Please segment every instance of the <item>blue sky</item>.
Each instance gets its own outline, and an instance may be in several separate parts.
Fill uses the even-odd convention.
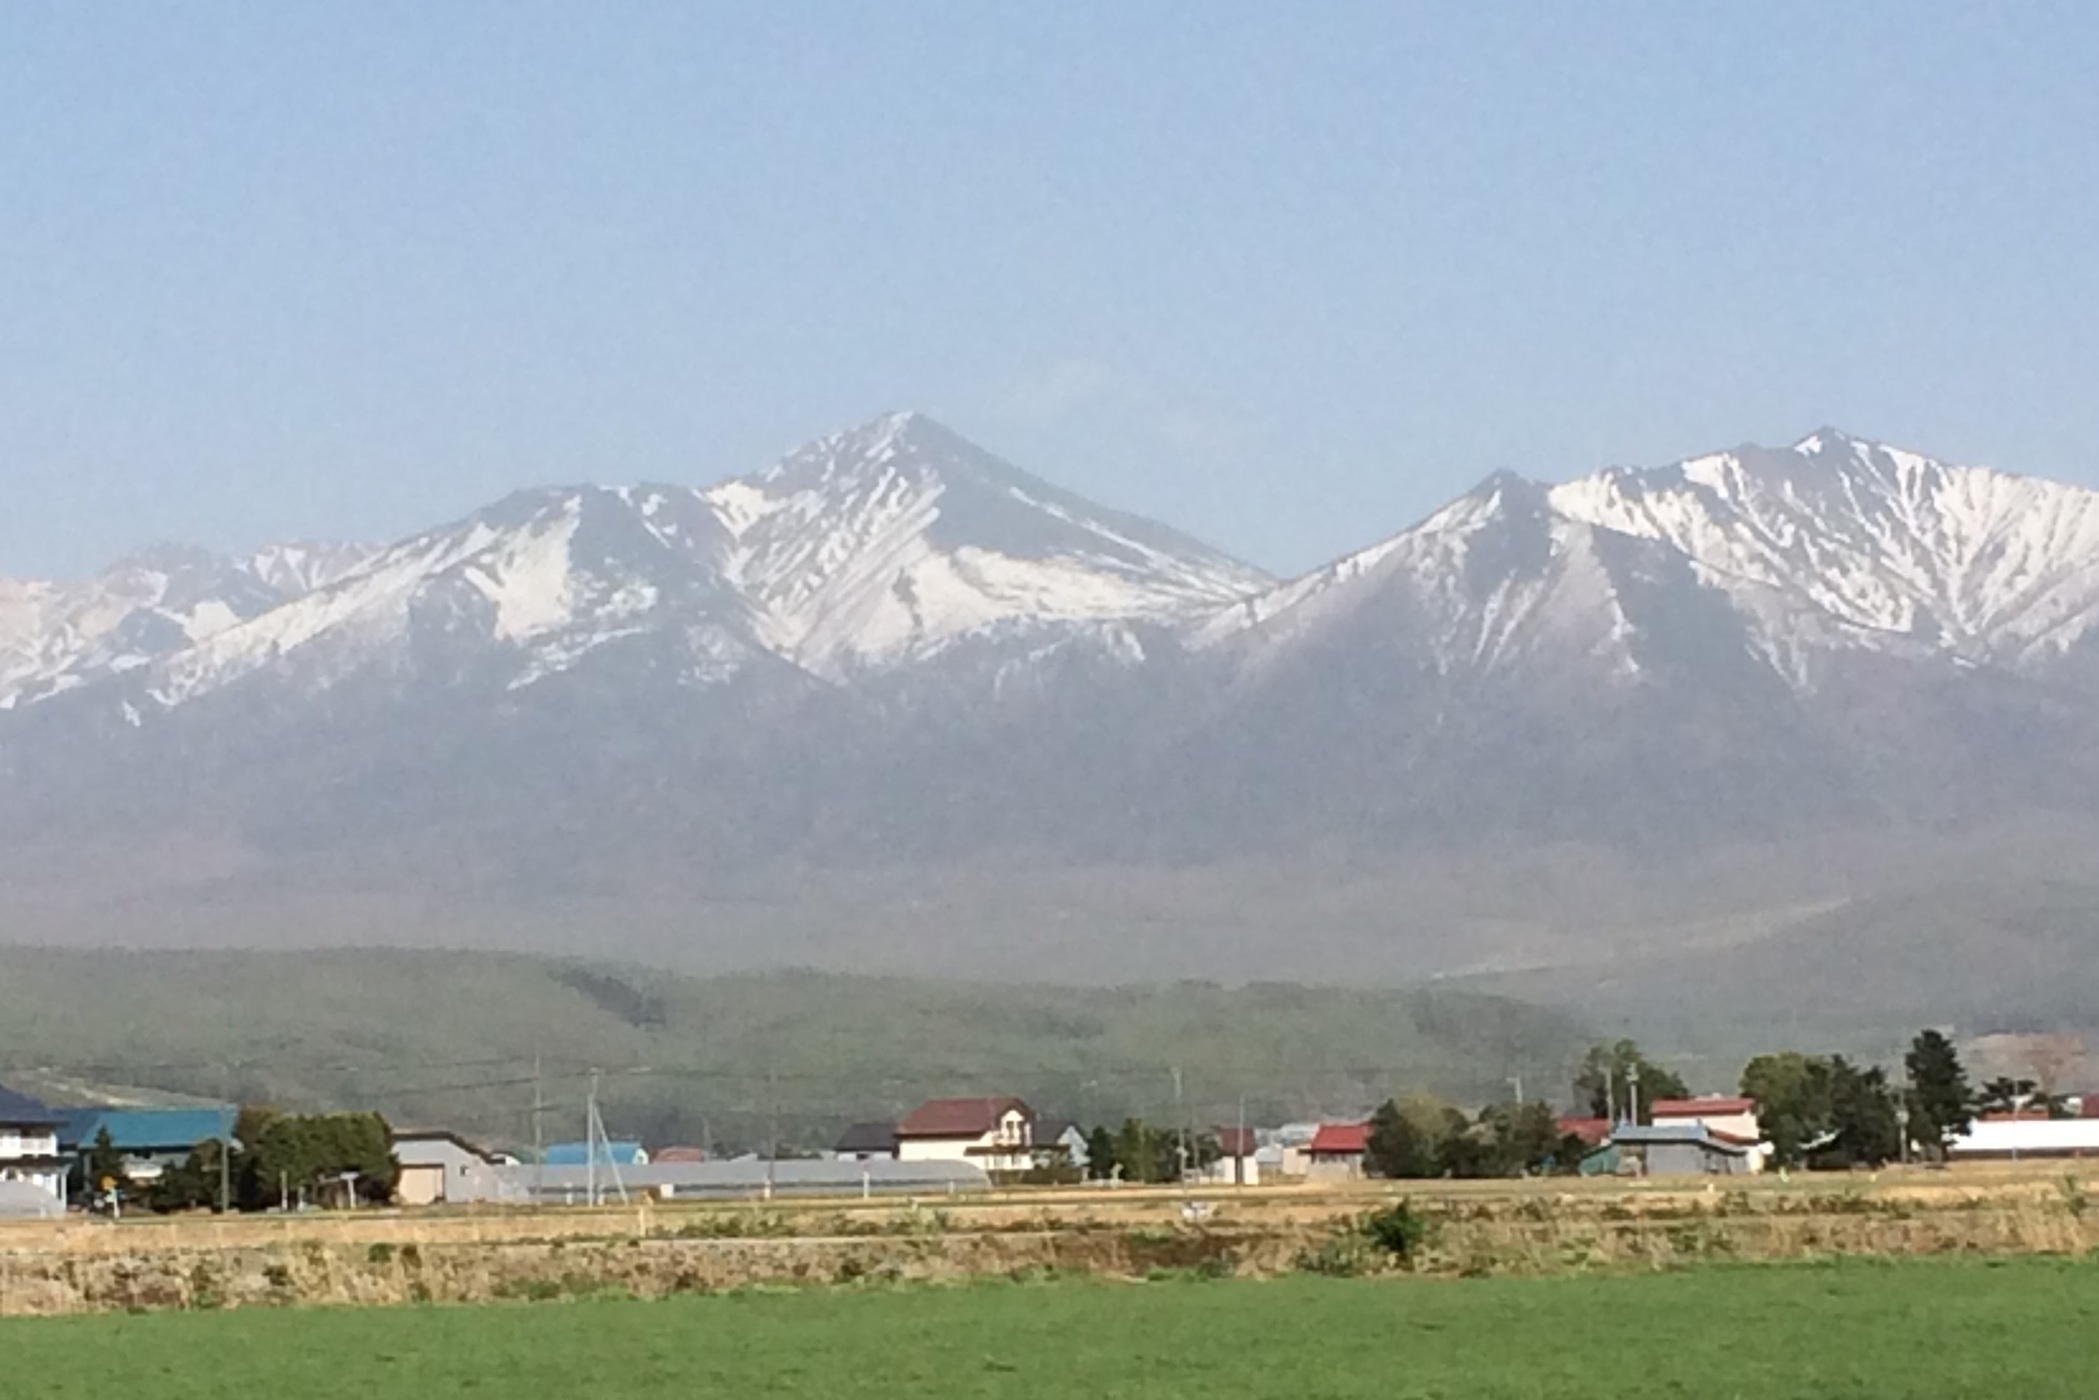
[[[705,480],[756,467],[802,439],[897,407],[920,407],[1030,469],[1112,504],[1163,517],[1276,570],[1295,570],[1394,531],[1495,469],[1552,477],[1838,426],[1957,458],[2099,484],[2099,13],[2088,5],[1106,4],[95,4],[18,0],[0,23],[0,574],[79,573],[160,537],[235,549],[286,536],[391,537],[549,480]]]

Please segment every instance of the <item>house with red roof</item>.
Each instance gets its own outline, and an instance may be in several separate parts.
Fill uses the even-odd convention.
[[[895,1129],[896,1155],[900,1161],[965,1161],[990,1172],[1027,1172],[1034,1164],[1033,1131],[1036,1115],[1023,1100],[1010,1095],[970,1098],[946,1098],[927,1101],[900,1122]]]
[[[1753,1172],[1762,1170],[1770,1153],[1758,1121],[1756,1101],[1740,1096],[1708,1095],[1684,1099],[1658,1099],[1649,1106],[1652,1124],[1663,1127],[1699,1127],[1719,1142],[1747,1149],[1746,1169]]]
[[[1369,1122],[1321,1122],[1306,1148],[1307,1176],[1314,1180],[1353,1179],[1362,1177],[1370,1127]]]

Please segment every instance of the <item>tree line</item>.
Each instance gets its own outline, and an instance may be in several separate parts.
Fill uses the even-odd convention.
[[[230,1158],[225,1144],[211,1138],[193,1145],[185,1161],[168,1166],[141,1190],[124,1190],[125,1200],[161,1212],[220,1207],[223,1188],[229,1209],[246,1212],[310,1205],[344,1206],[387,1203],[392,1199],[399,1173],[388,1122],[377,1113],[292,1114],[260,1106],[240,1109],[233,1132]],[[124,1160],[104,1129],[84,1154],[84,1174],[93,1190],[105,1181],[125,1182]]]
[[[1871,1168],[1911,1155],[1939,1161],[1979,1113],[2042,1097],[2032,1085],[1997,1080],[1974,1091],[1954,1045],[1936,1029],[1916,1035],[1904,1058],[1905,1081],[1898,1086],[1883,1067],[1857,1065],[1843,1056],[1786,1051],[1756,1056],[1742,1070],[1738,1090],[1757,1105],[1758,1127],[1778,1168],[1834,1169]],[[1557,1115],[1543,1103],[1494,1105],[1473,1116],[1428,1095],[1415,1095],[1383,1103],[1372,1116],[1364,1169],[1372,1175],[1399,1179],[1493,1177],[1576,1171],[1592,1149],[1582,1137],[1564,1131]],[[1682,1075],[1646,1057],[1633,1040],[1595,1046],[1585,1056],[1571,1084],[1576,1109],[1609,1123],[1651,1122],[1654,1102],[1691,1097]]]

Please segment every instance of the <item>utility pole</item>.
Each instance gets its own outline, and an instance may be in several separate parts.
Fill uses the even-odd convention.
[[[778,1098],[773,1067],[769,1061],[767,1072],[768,1134],[768,1148],[766,1158],[765,1199],[768,1203],[773,1199],[776,1181],[776,1169],[779,1142],[778,1125]]]
[[[1246,1165],[1249,1155],[1246,1150],[1249,1145],[1246,1138],[1246,1101],[1243,1092],[1238,1100],[1237,1126],[1234,1145],[1234,1184],[1243,1187],[1246,1183]]]
[[[599,1122],[598,1097],[600,1073],[597,1069],[592,1069],[586,1109],[586,1200],[593,1207],[600,1203],[597,1185],[598,1126]]]
[[[1176,1132],[1179,1138],[1178,1155],[1179,1174],[1182,1185],[1186,1184],[1189,1171],[1189,1143],[1183,1115],[1183,1083],[1182,1072],[1177,1065],[1170,1070],[1172,1076],[1174,1093]]]
[[[535,1053],[533,1060],[533,1094],[532,1117],[533,1152],[533,1179],[532,1204],[538,1204],[544,1189],[544,1150],[542,1120],[544,1107],[543,1082],[541,1075],[541,1057]]]
[[[220,1158],[219,1212],[222,1216],[230,1212],[230,1157],[233,1146],[233,1126],[237,1126],[237,1112],[234,1123],[227,1127],[222,1135]],[[222,1099],[227,1106],[231,1107],[230,1067],[222,1065],[221,1070]]]
[[[1638,1124],[1639,1086],[1639,1063],[1635,1061],[1627,1066],[1628,1102],[1627,1122],[1634,1125]]]
[[[1520,1108],[1525,1102],[1522,1077],[1520,1073],[1511,1077],[1510,1082],[1513,1088],[1516,1106]]]

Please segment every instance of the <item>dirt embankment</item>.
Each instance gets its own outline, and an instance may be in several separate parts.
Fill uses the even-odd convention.
[[[1069,1271],[1138,1279],[1164,1271],[1262,1275],[1301,1269],[1350,1274],[1402,1268],[1438,1276],[1668,1267],[1714,1259],[1773,1260],[1843,1255],[2082,1253],[2099,1248],[2099,1209],[2088,1209],[2084,1184],[2066,1176],[1960,1182],[1903,1178],[1677,1190],[1600,1185],[1417,1189],[1406,1199],[1426,1228],[1414,1255],[1403,1262],[1365,1238],[1361,1217],[1403,1197],[1382,1186],[1334,1194],[1250,1193],[1218,1201],[1206,1219],[1188,1220],[1181,1202],[1167,1195],[1102,1202],[1049,1197],[967,1203],[948,1209],[837,1206],[668,1208],[133,1222],[0,1227],[0,1314],[310,1304],[357,1305],[539,1299],[617,1292],[646,1297],[764,1285],[868,1284]]]

